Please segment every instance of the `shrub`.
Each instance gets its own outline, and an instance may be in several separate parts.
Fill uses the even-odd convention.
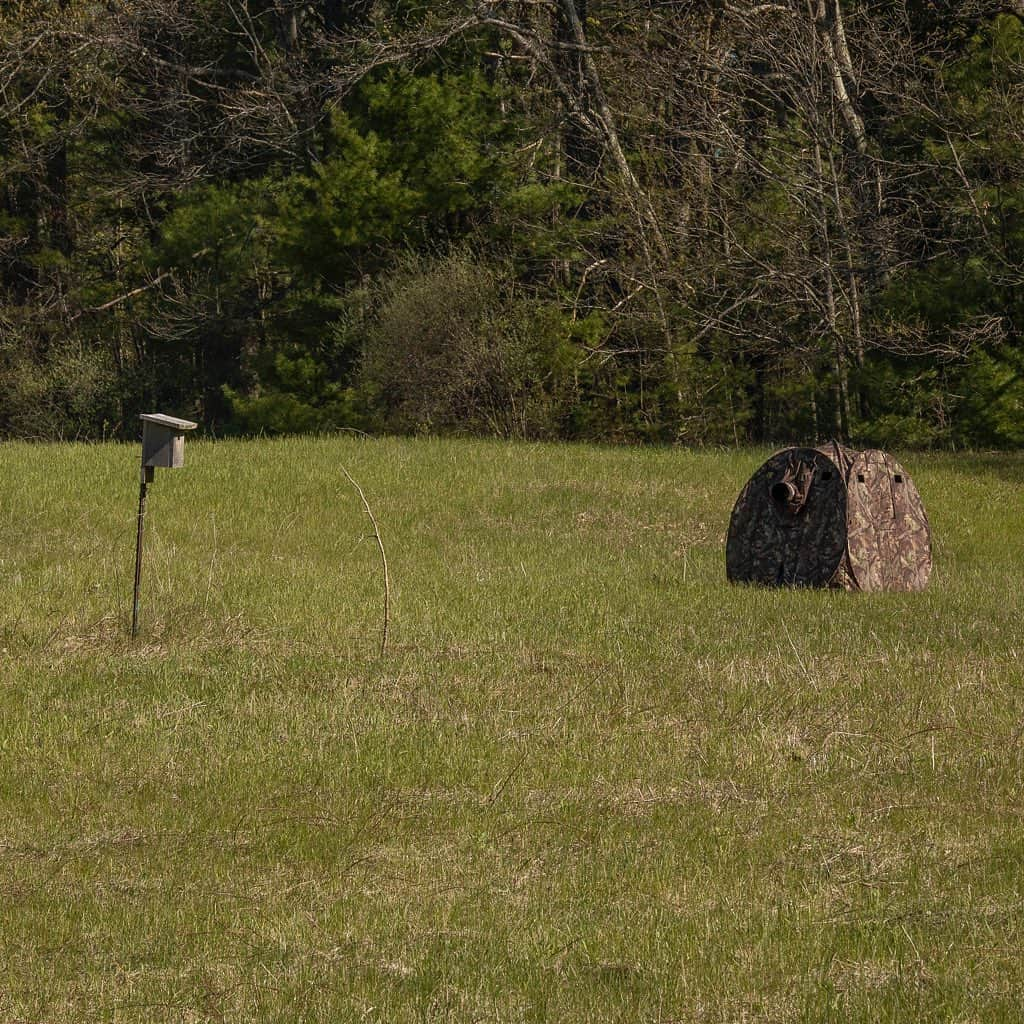
[[[121,393],[126,383],[119,378],[112,358],[105,351],[93,348],[74,338],[52,347],[43,355],[34,354],[29,347],[9,338],[0,349],[0,434],[10,437],[84,439],[115,431],[121,425]]]
[[[564,320],[558,310],[516,293],[511,275],[501,266],[481,264],[465,252],[426,260],[410,258],[375,286],[374,311],[363,327],[360,384],[386,429],[404,432],[465,432],[524,438],[552,436],[565,414],[573,357]]]

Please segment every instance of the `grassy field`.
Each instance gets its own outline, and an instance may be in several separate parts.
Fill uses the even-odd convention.
[[[136,446],[3,446],[0,454],[0,1021],[257,1021],[1019,1022],[1024,997],[1024,457],[907,456],[936,532],[936,572],[925,594],[873,596],[732,588],[724,582],[724,535],[733,498],[765,454],[351,439],[188,443],[185,470],[159,473],[150,497],[141,638],[128,643],[138,467]],[[378,657],[382,583],[375,540],[342,465],[361,483],[380,523],[393,577],[390,651]]]

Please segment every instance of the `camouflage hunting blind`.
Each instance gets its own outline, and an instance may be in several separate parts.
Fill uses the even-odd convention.
[[[740,494],[732,512],[726,548],[728,580],[770,586],[827,587],[866,591],[924,589],[931,571],[930,529],[922,501],[909,476],[891,456],[878,450],[854,451],[834,443],[818,448],[789,448],[775,454],[754,473]]]

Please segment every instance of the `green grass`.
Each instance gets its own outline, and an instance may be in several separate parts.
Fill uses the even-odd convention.
[[[141,638],[127,642],[138,472],[135,446],[3,446],[0,462],[0,1021],[842,1021],[1019,1021],[1024,993],[1024,623],[1024,460],[1019,456],[907,457],[936,532],[936,572],[925,594],[875,596],[730,588],[724,580],[723,538],[734,496],[764,455],[424,441],[336,439],[188,444],[186,469],[159,473],[150,497]],[[361,483],[380,522],[392,572],[392,634],[388,656],[378,659],[382,578],[368,522],[339,464]]]

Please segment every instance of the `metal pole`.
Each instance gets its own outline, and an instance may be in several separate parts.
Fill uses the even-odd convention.
[[[143,536],[148,483],[152,480],[152,468],[143,466],[141,470],[139,504],[137,521],[136,557],[135,566],[131,638],[137,637],[140,607],[140,593],[143,547]]]

